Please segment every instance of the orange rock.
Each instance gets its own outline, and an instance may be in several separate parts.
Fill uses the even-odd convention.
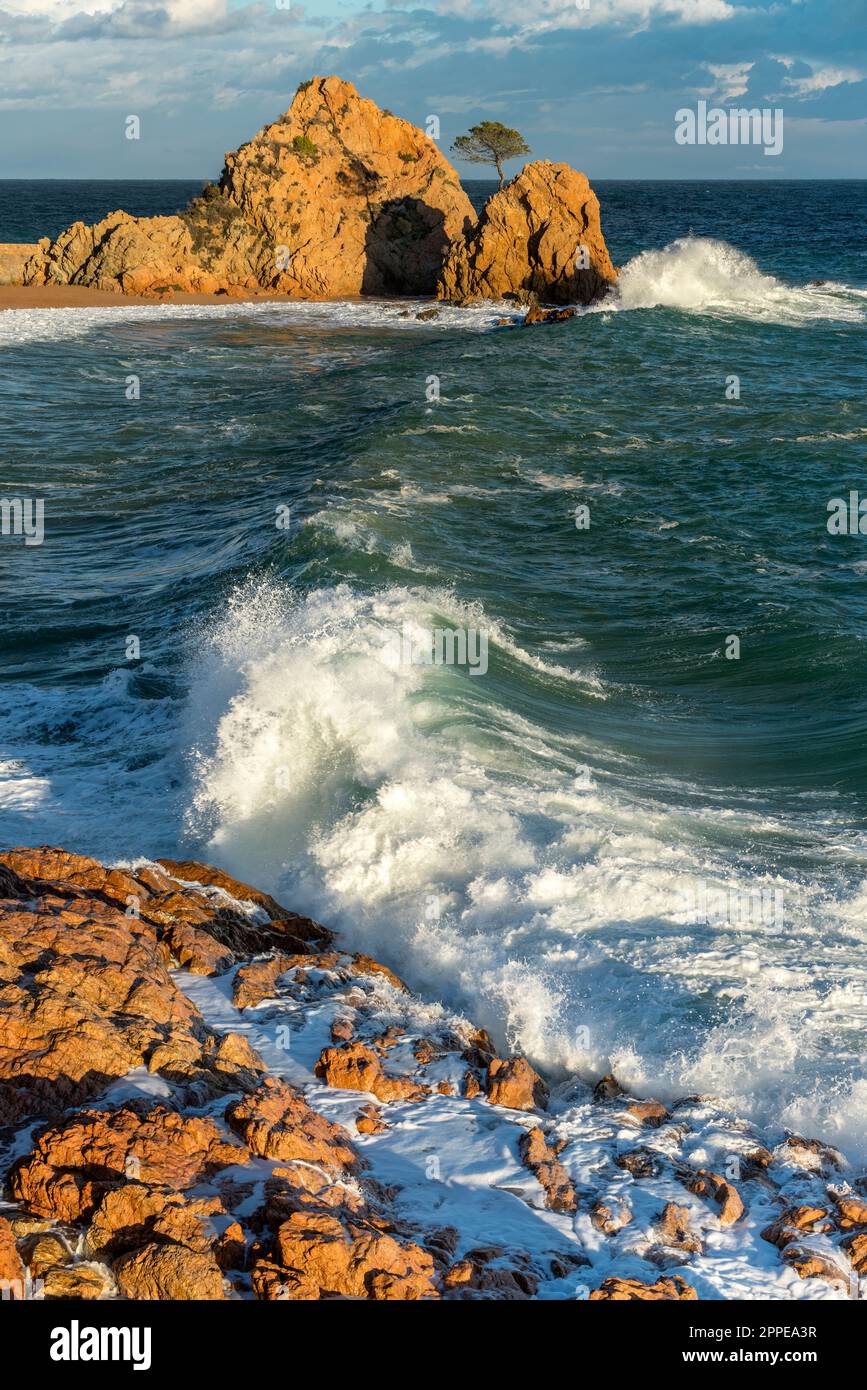
[[[214,1253],[217,1264],[223,1270],[240,1270],[245,1267],[247,1251],[246,1243],[242,1226],[237,1221],[231,1223],[222,1233],[214,1244]]]
[[[487,202],[477,222],[450,249],[437,285],[438,298],[464,303],[482,299],[498,300],[509,297],[524,301],[533,293],[541,300],[559,304],[588,303],[603,296],[616,279],[601,230],[598,200],[585,176],[566,165],[539,161],[530,163]]]
[[[111,1281],[103,1271],[83,1264],[70,1264],[46,1270],[42,1278],[42,1292],[45,1300],[98,1300],[111,1291]]]
[[[596,1083],[593,1093],[593,1100],[598,1103],[615,1100],[626,1093],[612,1074],[607,1074]]]
[[[73,1222],[88,1216],[113,1187],[132,1178],[143,1183],[185,1188],[225,1166],[247,1162],[248,1150],[227,1139],[213,1120],[181,1115],[158,1105],[150,1110],[128,1105],[113,1111],[84,1110],[41,1134],[33,1151],[13,1165],[8,1182],[13,1195],[33,1214]]]
[[[0,1123],[15,1123],[28,1116],[50,1116],[99,1094],[109,1081],[145,1064],[185,1088],[192,1103],[201,1103],[221,1090],[236,1090],[250,1083],[250,1071],[262,1066],[248,1046],[214,1038],[169,974],[173,925],[186,932],[192,918],[212,966],[224,949],[204,926],[223,932],[228,920],[196,890],[187,895],[158,870],[144,868],[135,876],[59,850],[12,850],[0,856],[0,1108]]]
[[[842,1246],[855,1269],[859,1275],[867,1275],[867,1233],[860,1233],[848,1237],[842,1242]]]
[[[482,1088],[478,1079],[473,1071],[468,1070],[464,1075],[462,1090],[463,1095],[468,1099],[472,1099],[480,1093]]]
[[[223,1210],[218,1197],[191,1199],[180,1193],[137,1182],[129,1181],[107,1191],[91,1216],[86,1238],[87,1248],[93,1256],[102,1259],[114,1257],[151,1241],[162,1239],[185,1245],[201,1253],[207,1253],[214,1244],[207,1219]]]
[[[287,1084],[267,1078],[256,1092],[231,1103],[225,1112],[227,1122],[254,1154],[273,1159],[298,1160],[324,1165],[335,1171],[354,1171],[359,1165],[360,1159],[352,1147],[346,1132],[312,1110],[299,1092]]]
[[[549,1096],[548,1087],[522,1056],[516,1056],[504,1059],[495,1058],[490,1061],[487,1074],[487,1097],[490,1103],[521,1110],[543,1109],[547,1107]]]
[[[695,1194],[715,1200],[719,1208],[719,1219],[722,1226],[730,1225],[740,1219],[746,1209],[741,1197],[734,1186],[720,1176],[703,1169],[681,1170],[676,1174],[687,1189]]]
[[[384,1132],[388,1127],[382,1119],[380,1113],[375,1106],[369,1104],[362,1107],[357,1116],[355,1123],[359,1132],[373,1134]]]
[[[652,1100],[643,1102],[637,1101],[632,1102],[626,1106],[626,1113],[637,1120],[639,1124],[650,1127],[657,1127],[670,1118],[669,1111],[660,1103]]]
[[[838,1150],[816,1139],[809,1140],[798,1135],[789,1135],[778,1151],[783,1161],[811,1170],[817,1170],[827,1173],[844,1168],[844,1159]]]
[[[546,1193],[546,1205],[553,1210],[566,1212],[578,1209],[576,1195],[566,1170],[556,1157],[556,1151],[548,1146],[545,1136],[540,1128],[535,1127],[523,1134],[519,1141],[519,1149],[523,1162],[534,1174]]]
[[[258,1277],[254,1268],[254,1284],[260,1297],[275,1297],[274,1286],[290,1290],[276,1296],[306,1299],[340,1296],[379,1300],[414,1300],[438,1297],[433,1258],[429,1253],[411,1242],[401,1243],[390,1235],[373,1231],[351,1219],[342,1220],[333,1215],[296,1212],[280,1225],[275,1243],[276,1268],[283,1276],[275,1280],[275,1265],[271,1262]]]
[[[853,1197],[838,1197],[837,1202],[837,1223],[841,1229],[848,1230],[854,1227],[867,1226],[867,1202]]]
[[[822,1220],[828,1216],[827,1209],[805,1205],[787,1207],[774,1222],[762,1230],[761,1238],[781,1248],[805,1231],[826,1231],[831,1229],[831,1222]]]
[[[387,1076],[383,1071],[380,1057],[371,1049],[358,1041],[344,1046],[324,1049],[314,1068],[314,1074],[330,1086],[342,1089],[371,1092],[382,1102],[398,1100],[419,1100],[425,1095],[424,1089],[410,1079]]]
[[[782,1259],[794,1269],[802,1279],[811,1278],[820,1278],[832,1283],[848,1287],[848,1278],[842,1269],[831,1259],[822,1253],[791,1244],[783,1250]]]
[[[8,1288],[14,1297],[23,1290],[23,1283],[25,1275],[24,1266],[17,1249],[15,1239],[8,1221],[0,1216],[0,1291]]]
[[[263,999],[275,996],[277,979],[288,970],[308,960],[305,955],[291,955],[280,953],[267,960],[258,960],[242,966],[236,973],[233,983],[233,1003],[239,1009],[258,1005]]]
[[[689,1209],[669,1201],[663,1209],[658,1227],[659,1239],[664,1246],[689,1253],[701,1253],[703,1246],[700,1237],[691,1230]]]
[[[218,188],[210,185],[180,216],[137,218],[116,211],[92,228],[76,222],[52,243],[43,238],[24,268],[25,283],[78,283],[125,293],[160,293],[173,290],[206,292],[268,289],[311,300],[366,294],[432,295],[447,246],[473,219],[473,211],[454,170],[433,141],[420,130],[360,97],[353,85],[336,77],[316,78],[300,86],[287,113],[228,156]]]
[[[48,1269],[68,1264],[72,1258],[72,1252],[66,1242],[58,1234],[46,1233],[24,1243],[26,1263],[33,1279],[40,1278]]]
[[[633,1212],[625,1201],[609,1201],[597,1200],[591,1211],[591,1221],[592,1225],[607,1235],[615,1234],[625,1227],[632,1219]]]
[[[214,1301],[225,1299],[222,1274],[213,1254],[200,1254],[181,1245],[152,1243],[120,1257],[115,1263],[113,1272],[119,1288],[124,1297],[137,1300]]]
[[[381,975],[396,989],[402,992],[409,993],[408,986],[392,971],[386,966],[363,954],[357,954],[352,956],[351,970],[354,975]]]
[[[697,1301],[698,1296],[695,1290],[679,1276],[661,1277],[652,1285],[636,1280],[613,1277],[605,1279],[601,1285],[589,1294],[590,1301]]]

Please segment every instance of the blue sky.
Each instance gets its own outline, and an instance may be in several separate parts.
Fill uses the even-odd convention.
[[[734,178],[867,177],[867,0],[767,0],[759,5],[723,0],[445,0],[415,5],[395,0],[77,0],[0,0],[0,177],[215,177],[226,150],[236,147],[287,107],[298,82],[314,74],[338,73],[380,104],[422,126],[430,113],[440,116],[443,148],[478,119],[492,118],[520,128],[536,157],[568,161],[594,178]],[[688,146],[674,142],[675,111],[698,103],[783,109],[784,151],[769,158],[760,147]],[[124,139],[124,119],[131,113],[141,117],[141,140]],[[461,174],[478,177],[480,170],[458,164]]]

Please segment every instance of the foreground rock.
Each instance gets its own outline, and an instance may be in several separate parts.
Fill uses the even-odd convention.
[[[0,1124],[55,1115],[100,1093],[109,1081],[142,1066],[180,1087],[189,1103],[200,1103],[216,1093],[252,1088],[264,1066],[242,1036],[213,1034],[168,973],[172,963],[204,975],[229,969],[240,952],[266,949],[287,939],[303,951],[327,938],[324,928],[275,906],[274,919],[257,921],[244,909],[246,887],[228,879],[240,897],[236,899],[224,887],[183,885],[155,865],[132,871],[104,868],[93,860],[51,849],[10,851],[0,856]]]
[[[217,869],[191,860],[113,868],[51,848],[0,854],[0,1092],[4,1121],[3,1215],[0,1219],[0,1291],[11,1298],[173,1300],[511,1300],[678,1301],[726,1294],[733,1251],[740,1271],[759,1231],[766,1241],[760,1271],[782,1296],[853,1297],[867,1268],[867,1181],[823,1142],[789,1135],[772,1150],[710,1097],[688,1096],[669,1105],[629,1095],[610,1074],[593,1089],[568,1080],[551,1097],[539,1073],[520,1055],[499,1057],[494,1039],[442,1005],[421,1001],[384,964],[340,948],[325,928]],[[282,1074],[271,1076],[250,1038]]]
[[[637,1280],[612,1277],[605,1280],[599,1288],[592,1291],[589,1296],[590,1301],[694,1301],[698,1298],[696,1291],[678,1275],[672,1278],[662,1277],[653,1284],[643,1283]]]
[[[177,217],[134,218],[118,210],[93,227],[76,222],[52,243],[44,238],[25,268],[24,283],[84,285],[129,294],[160,294],[176,290],[210,293],[268,290],[310,300],[370,294],[432,295],[447,247],[474,220],[473,210],[451,165],[421,130],[360,97],[353,85],[336,77],[316,78],[300,86],[287,113],[227,157],[221,179]]]
[[[514,299],[525,303],[535,295],[540,301],[558,304],[589,303],[604,295],[617,278],[602,235],[598,200],[586,177],[565,165],[541,161],[530,164],[488,201],[477,223],[450,250],[437,285],[438,298],[464,303],[485,299]]]

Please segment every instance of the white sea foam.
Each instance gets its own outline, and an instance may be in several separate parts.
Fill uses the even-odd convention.
[[[862,322],[867,318],[864,302],[865,292],[832,281],[819,285],[789,285],[763,272],[748,254],[722,240],[690,236],[677,239],[663,248],[644,251],[628,262],[620,273],[613,301],[594,306],[599,310],[614,307],[629,310],[663,307],[694,313],[715,313],[794,324],[820,319]]]
[[[349,942],[384,957],[424,992],[460,1008],[549,1070],[590,1076],[612,1066],[627,1084],[670,1098],[685,1091],[711,1091],[760,1121],[798,1120],[858,1153],[867,1153],[864,1113],[858,1109],[852,1030],[867,1023],[866,899],[829,893],[827,885],[744,871],[713,844],[713,814],[743,841],[769,831],[758,814],[676,810],[665,802],[633,801],[596,774],[586,748],[558,745],[530,722],[494,705],[478,683],[451,671],[392,665],[383,656],[383,634],[436,609],[461,622],[468,613],[402,588],[360,597],[345,586],[298,600],[274,587],[241,592],[202,646],[194,674],[187,737],[195,747],[190,825],[215,861],[342,928]],[[762,921],[692,920],[687,906],[697,875],[717,894],[752,895],[781,885],[785,894],[785,927],[778,932]]]
[[[125,304],[120,299],[117,306],[15,309],[0,312],[0,344],[69,338],[124,325],[194,321],[251,319],[262,323],[270,329],[314,327],[414,331],[428,331],[447,328],[482,331],[492,328],[497,320],[510,313],[501,306],[486,304],[457,308],[437,304],[438,318],[419,322],[415,314],[431,305],[430,300],[372,300],[319,302],[256,300],[203,305],[168,303],[140,305]],[[512,311],[514,318],[521,318],[520,312]]]

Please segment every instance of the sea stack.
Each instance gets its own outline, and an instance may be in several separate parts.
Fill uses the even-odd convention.
[[[340,299],[361,296],[436,296],[458,303],[505,298],[559,303],[588,303],[604,294],[616,276],[601,232],[598,201],[585,176],[562,164],[534,162],[489,200],[478,219],[452,165],[422,130],[361,97],[352,84],[332,75],[300,84],[288,112],[226,158],[222,176],[177,216],[134,217],[116,210],[94,226],[76,222],[53,241],[45,237],[8,264],[7,272],[25,284],[81,286],[121,294],[166,298],[177,292],[245,296],[265,292],[301,299]]]
[[[475,215],[454,168],[422,130],[361,97],[352,84],[332,75],[301,84],[287,113],[227,157],[222,176],[179,216],[138,218],[117,211],[92,228],[76,222],[52,243],[44,238],[24,269],[24,283],[83,285],[120,293],[165,294],[176,290],[207,293],[267,290],[305,299],[329,299],[361,295],[433,295],[448,245],[472,224]]]
[[[508,298],[527,303],[535,295],[540,301],[558,304],[589,303],[604,296],[617,278],[601,230],[599,203],[586,176],[567,165],[538,160],[529,164],[486,204],[475,226],[451,247],[438,283],[437,297],[461,303]]]

